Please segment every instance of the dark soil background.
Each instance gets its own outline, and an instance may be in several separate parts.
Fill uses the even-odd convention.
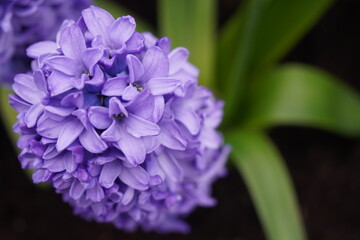
[[[83,239],[108,240],[162,239],[253,240],[265,240],[264,236],[249,195],[241,178],[235,171],[231,170],[228,177],[217,182],[214,187],[214,194],[219,201],[217,207],[210,209],[197,209],[188,219],[193,229],[190,235],[161,235],[140,232],[128,234],[116,229],[111,225],[88,222],[72,215],[71,207],[61,201],[61,197],[51,190],[44,190],[33,185],[20,167],[13,150],[2,127],[0,131],[1,146],[0,151],[1,160],[0,175],[0,240],[26,239],[79,240]],[[286,161],[294,181],[310,240],[360,240],[360,139],[348,139],[314,129],[294,127],[280,127],[268,132],[279,148]],[[360,54],[359,9],[356,0],[338,0],[323,18],[284,60],[308,63],[322,68],[338,76],[360,93]],[[134,1],[120,1],[130,9],[156,25],[156,9],[154,0]],[[220,23],[223,23],[234,10],[239,2],[234,0],[219,0],[219,13]]]

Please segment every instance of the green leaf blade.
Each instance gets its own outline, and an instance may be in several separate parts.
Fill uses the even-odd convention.
[[[321,0],[317,1],[305,0],[296,0],[292,1],[282,0],[254,0],[252,1],[247,1],[245,5],[241,6],[237,12],[224,28],[224,30],[221,34],[220,39],[217,60],[217,64],[218,68],[217,77],[222,80],[218,85],[224,96],[227,104],[225,107],[225,119],[227,124],[233,123],[236,124],[234,120],[242,117],[242,111],[245,107],[243,103],[244,99],[243,95],[246,90],[248,83],[254,80],[254,76],[260,75],[275,63],[288,52],[317,21],[334,0]]]
[[[225,135],[228,142],[232,144],[232,158],[238,170],[242,176],[252,197],[255,206],[266,235],[268,240],[306,240],[306,235],[297,204],[295,193],[289,174],[283,161],[276,149],[268,138],[264,134],[255,132],[236,131]]]
[[[213,89],[215,79],[214,74],[215,37],[216,17],[216,4],[215,0],[158,0],[159,12],[159,17],[160,35],[167,36],[171,39],[172,48],[182,46],[188,48],[190,51],[190,62],[200,69],[199,83]]]
[[[266,74],[266,76],[255,84],[249,94],[248,110],[245,114],[246,118],[244,124],[246,128],[258,129],[281,125],[292,125],[314,127],[340,134],[347,136],[356,136],[360,135],[360,98],[357,93],[342,83],[336,78],[325,72],[319,69],[301,64],[285,64]]]

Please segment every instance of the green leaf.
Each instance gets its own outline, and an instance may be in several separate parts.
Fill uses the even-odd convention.
[[[229,134],[225,135],[227,141],[231,143],[233,148],[232,153],[232,157],[237,168],[244,180],[251,195],[257,212],[268,240],[306,240],[306,234],[300,216],[294,189],[287,169],[281,157],[270,140],[263,133],[234,131]]]
[[[8,104],[9,100],[8,95],[12,93],[13,93],[10,89],[2,88],[0,88],[0,117],[7,133],[13,145],[15,150],[19,151],[19,150],[16,144],[17,140],[19,136],[18,134],[14,133],[12,126],[17,122],[17,112]]]
[[[277,68],[265,75],[264,79],[258,80],[249,93],[249,98],[247,104],[248,112],[245,112],[246,119],[244,123],[245,127],[254,129],[265,128],[280,125],[297,125],[321,128],[332,132],[349,136],[360,136],[360,98],[357,93],[342,83],[336,78],[325,72],[317,68],[299,64],[286,64]]]
[[[215,34],[216,22],[216,0],[158,0],[159,12],[159,20],[160,34],[171,38],[172,47],[184,46],[190,50],[190,60],[194,65],[200,69],[200,75],[199,80],[201,84],[211,88],[213,87],[214,75],[215,74],[214,67]]]
[[[130,15],[134,17],[136,21],[136,32],[152,31],[152,27],[139,17],[134,12],[130,10],[125,8],[115,1],[103,0],[95,0],[95,5],[104,9],[110,13],[116,18],[126,15]]]
[[[243,103],[243,94],[247,88],[247,84],[252,80],[254,75],[260,74],[286,54],[307,31],[311,27],[316,23],[319,18],[334,0],[319,0],[315,1],[309,0],[252,0],[241,6],[234,16],[225,27],[221,35],[217,59],[218,61],[218,67],[217,78],[220,79],[219,84],[226,101],[225,110],[225,121],[229,122],[237,117],[242,115]]]

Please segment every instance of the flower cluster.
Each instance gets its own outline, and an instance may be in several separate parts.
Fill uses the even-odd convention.
[[[101,222],[112,222],[119,228],[130,231],[139,227],[146,230],[187,232],[189,227],[180,218],[189,213],[197,206],[214,206],[215,200],[210,196],[212,182],[224,174],[229,147],[224,145],[222,135],[215,130],[221,121],[223,103],[215,99],[209,90],[197,85],[198,70],[187,61],[189,51],[181,47],[170,50],[169,38],[156,39],[152,34],[135,32],[136,23],[130,15],[115,19],[103,9],[92,6],[84,11],[78,22],[66,21],[59,31],[57,42],[39,42],[28,48],[27,54],[34,59],[34,74],[18,74],[12,87],[17,95],[10,95],[10,103],[18,112],[18,121],[14,128],[21,136],[17,144],[22,150],[19,158],[23,168],[35,169],[33,179],[35,183],[47,182],[53,185],[57,192],[62,194],[64,200],[72,205],[76,214]]]
[[[64,19],[75,19],[79,17],[82,9],[90,6],[90,0],[0,0],[0,7],[0,82],[7,84],[11,84],[15,74],[30,70],[30,62],[26,56],[25,49],[30,45],[36,42],[46,40],[54,40],[57,31]]]

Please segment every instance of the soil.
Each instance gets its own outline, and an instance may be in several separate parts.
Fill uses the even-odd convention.
[[[192,232],[188,235],[163,235],[139,232],[128,234],[116,229],[111,225],[88,222],[72,214],[71,208],[61,201],[61,197],[52,190],[42,189],[32,184],[18,163],[15,152],[10,145],[2,126],[0,132],[1,147],[0,152],[1,159],[0,178],[0,240],[24,239],[28,240],[35,239],[39,240],[46,239],[59,240],[86,239],[105,240],[120,239],[124,240],[147,239],[163,239],[251,240],[264,240],[265,238],[250,198],[242,179],[234,170],[230,170],[227,177],[217,182],[214,187],[214,195],[218,200],[218,205],[210,209],[198,209],[187,218],[192,227]],[[360,176],[360,138],[349,139],[314,129],[294,127],[279,127],[269,131],[270,136],[278,147],[290,170],[298,195],[300,205],[310,240],[360,240]],[[283,61],[294,61],[308,63],[322,68],[342,78],[344,82],[360,93],[359,69],[360,49],[360,35],[358,29],[358,9],[355,0],[343,0],[335,3],[323,18]],[[144,7],[132,3],[141,1],[121,1],[140,15],[156,24],[154,1]],[[221,23],[232,12],[237,1],[219,1],[219,8]]]

